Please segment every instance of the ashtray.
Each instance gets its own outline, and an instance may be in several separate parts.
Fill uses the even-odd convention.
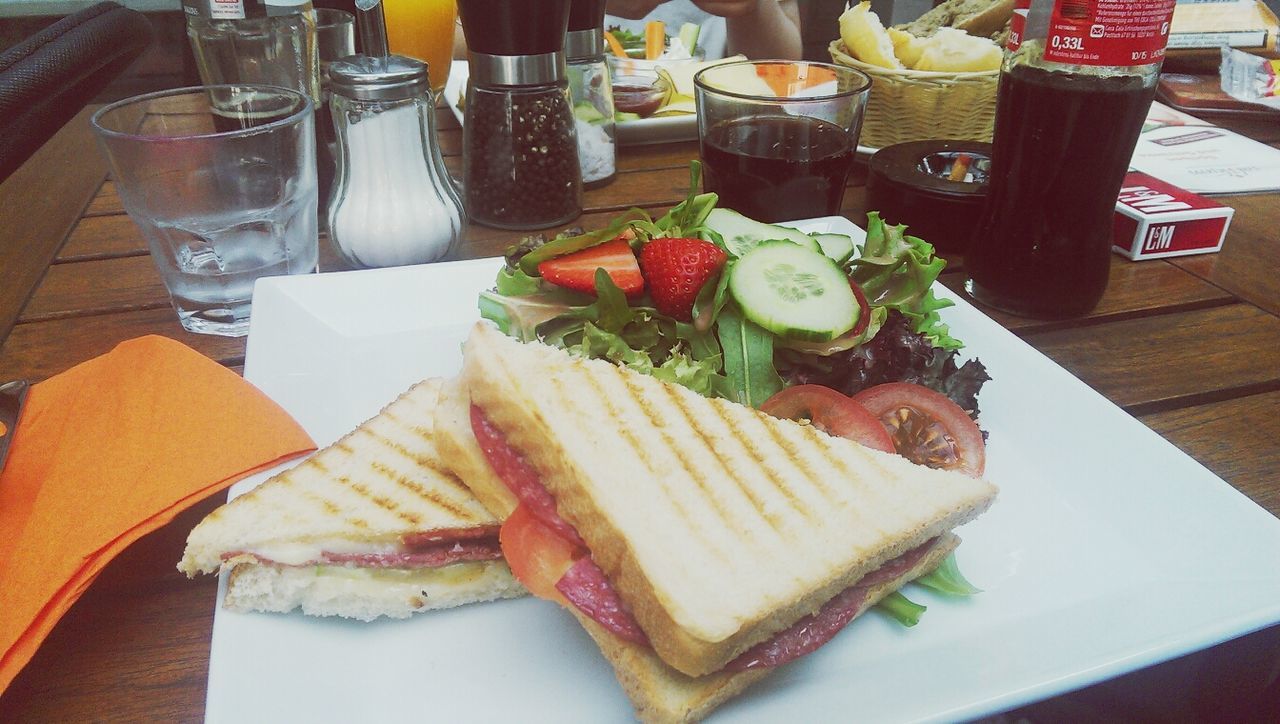
[[[923,239],[941,250],[963,251],[980,217],[987,193],[991,153],[991,143],[957,140],[926,140],[896,144],[879,149],[870,159],[867,186],[867,209],[878,211],[887,224],[907,224],[910,233]]]

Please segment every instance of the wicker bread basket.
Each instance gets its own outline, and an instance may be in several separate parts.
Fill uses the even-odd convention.
[[[867,64],[850,56],[842,41],[838,39],[831,42],[829,49],[833,62],[865,72],[872,80],[859,143],[875,148],[911,141],[936,139],[991,141],[994,127],[998,70],[975,72],[941,72],[888,69]]]

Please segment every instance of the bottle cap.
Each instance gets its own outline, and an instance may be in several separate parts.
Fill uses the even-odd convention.
[[[427,63],[403,56],[372,57],[363,55],[354,55],[332,62],[329,66],[330,83],[332,92],[359,100],[401,100],[411,98],[426,92],[429,88]]]

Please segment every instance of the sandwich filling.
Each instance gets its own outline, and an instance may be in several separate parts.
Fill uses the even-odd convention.
[[[480,526],[470,528],[448,529],[412,533],[401,536],[398,542],[382,547],[363,545],[349,546],[299,543],[293,542],[247,550],[236,550],[223,553],[220,558],[225,562],[246,556],[253,558],[260,564],[294,567],[325,566],[341,566],[378,569],[420,569],[437,568],[464,562],[497,560],[502,558],[497,526]]]
[[[478,443],[494,472],[521,501],[501,529],[500,542],[513,572],[533,594],[571,605],[620,638],[649,648],[649,640],[602,570],[592,559],[590,550],[574,528],[558,514],[554,498],[542,482],[540,476],[508,442],[502,432],[492,425],[478,406],[471,405],[471,425]],[[940,541],[936,537],[886,563],[828,601],[817,611],[742,653],[725,667],[726,672],[780,666],[820,647],[869,606],[868,594],[871,589],[899,578],[918,565]]]

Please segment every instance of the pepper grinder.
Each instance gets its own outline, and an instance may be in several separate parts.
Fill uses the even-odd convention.
[[[616,178],[616,152],[614,107],[609,69],[604,56],[604,30],[605,0],[571,0],[568,30],[565,40],[570,94],[575,118],[579,160],[584,188],[591,189],[606,185]]]
[[[505,229],[541,229],[564,223],[581,214],[582,184],[572,106],[569,98],[564,47],[570,5],[568,0],[458,0],[459,15],[467,42],[470,71],[465,100],[463,147],[465,205],[473,222]]]

